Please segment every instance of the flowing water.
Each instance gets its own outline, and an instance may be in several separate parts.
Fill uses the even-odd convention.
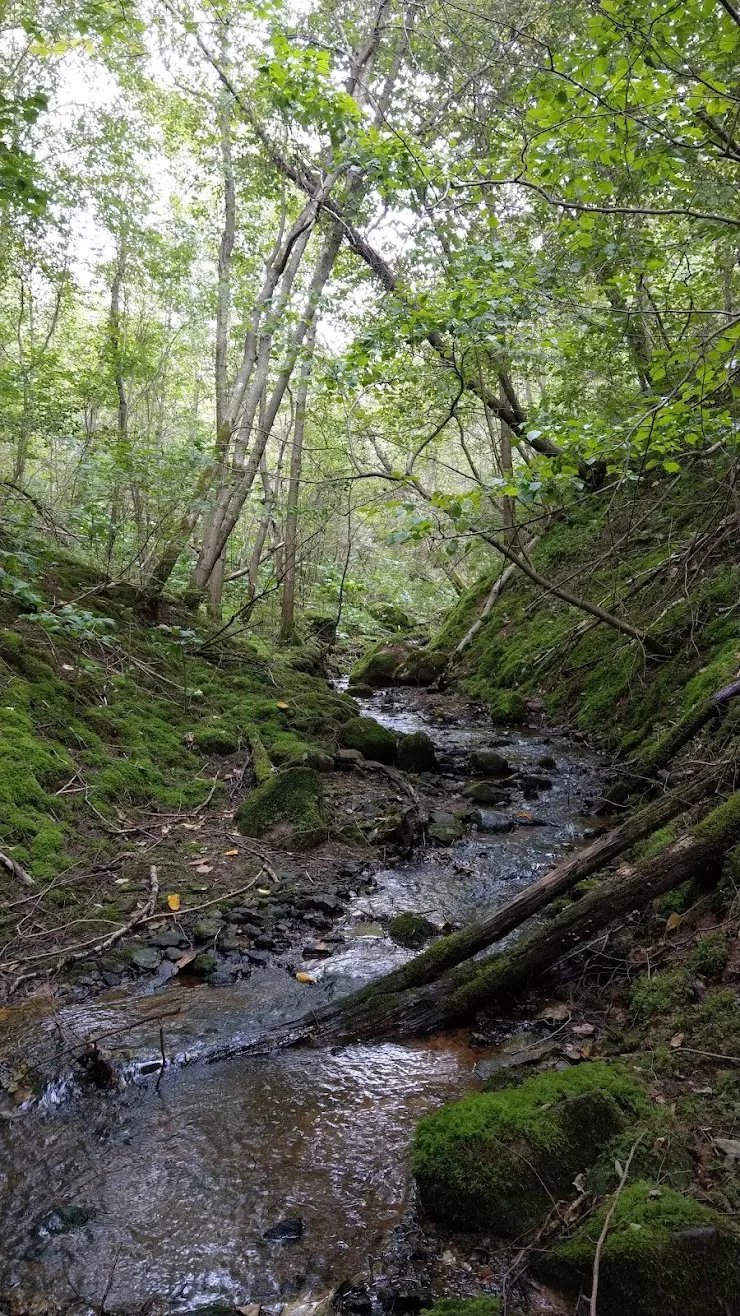
[[[166,1295],[168,1312],[190,1311],[217,1298],[274,1304],[372,1274],[385,1242],[410,1200],[406,1150],[416,1122],[425,1111],[477,1085],[472,1067],[479,1056],[454,1037],[411,1045],[391,1044],[291,1050],[264,1055],[234,1054],[271,1025],[306,1010],[306,992],[278,962],[232,988],[173,989],[157,997],[115,999],[69,1008],[42,1027],[31,1011],[26,1025],[29,1049],[42,1071],[48,1055],[58,1057],[59,1039],[111,1032],[121,1070],[137,1077],[116,1093],[74,1090],[64,1078],[51,1085],[39,1109],[0,1125],[3,1288],[45,1296],[50,1306],[70,1300],[77,1315],[135,1308],[152,1294]],[[587,800],[597,792],[596,762],[559,740],[513,733],[501,750],[516,767],[532,768],[546,752],[557,760],[552,789],[517,810],[526,824],[503,836],[471,832],[453,847],[377,872],[370,890],[355,897],[343,918],[344,946],[315,969],[310,1001],[323,1003],[392,968],[410,955],[385,937],[377,921],[401,910],[417,910],[439,924],[466,922],[485,906],[506,900],[586,829]],[[481,717],[452,726],[434,720],[417,694],[383,691],[362,709],[399,732],[425,728],[446,760],[451,779],[470,751],[502,741]],[[157,1069],[160,1024],[148,1017],[181,1006],[166,1022],[167,1055],[182,1062],[166,1071],[159,1085],[144,1073]],[[301,1221],[300,1237],[281,1243],[263,1235],[285,1219]]]

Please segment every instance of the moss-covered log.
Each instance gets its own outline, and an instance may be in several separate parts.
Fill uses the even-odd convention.
[[[466,961],[434,982],[399,992],[388,978],[343,1000],[314,1020],[321,1040],[372,1038],[434,1031],[473,1016],[477,1010],[527,987],[537,977],[617,919],[641,907],[695,875],[718,869],[725,852],[740,840],[740,792],[736,792],[660,854],[610,878],[560,914],[554,921],[509,951],[471,962]]]

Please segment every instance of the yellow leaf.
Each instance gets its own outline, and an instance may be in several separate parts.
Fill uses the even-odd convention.
[[[226,856],[231,857],[239,855],[239,850],[235,848],[236,849],[230,849],[224,852]]]
[[[290,706],[288,702],[282,701],[276,701],[275,706],[279,709],[288,709]]]
[[[303,971],[298,971],[295,975],[297,981],[308,984],[313,984],[317,981],[313,976]]]
[[[262,895],[266,896],[271,894],[271,890],[267,888],[257,888],[257,892]]]
[[[675,930],[680,925],[682,917],[681,914],[674,912],[667,919],[665,928],[666,932]]]
[[[167,902],[168,906],[171,911],[178,911],[181,906],[181,896],[177,893],[171,893],[167,895]]]

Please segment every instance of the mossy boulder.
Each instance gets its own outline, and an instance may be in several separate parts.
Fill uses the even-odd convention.
[[[318,772],[308,766],[294,766],[278,773],[250,792],[236,814],[236,822],[239,829],[245,835],[257,837],[270,833],[273,839],[306,848],[319,843],[328,834],[328,826],[324,810],[322,781]]]
[[[413,623],[406,613],[398,605],[387,603],[382,603],[368,606],[366,610],[374,619],[391,631],[405,632],[413,629]]]
[[[397,764],[400,768],[409,772],[433,771],[436,765],[436,757],[434,744],[428,734],[423,731],[418,731],[402,736],[398,746]]]
[[[617,1202],[601,1252],[598,1293],[598,1316],[716,1316],[740,1310],[740,1233],[736,1226],[696,1200],[665,1187],[657,1188],[646,1182],[638,1182],[624,1189]],[[590,1289],[595,1253],[608,1205],[604,1207],[569,1240],[533,1258],[533,1269],[539,1277],[563,1292],[576,1294]]]
[[[465,788],[465,795],[475,803],[486,805],[494,805],[506,803],[510,797],[510,792],[499,784],[487,781],[476,781]]]
[[[527,706],[524,697],[516,691],[506,690],[494,690],[487,701],[492,720],[496,723],[503,725],[520,725],[526,720]]]
[[[494,750],[481,749],[473,752],[471,756],[471,771],[475,774],[479,774],[484,776],[505,777],[513,775],[513,770],[505,757]]]
[[[395,916],[389,922],[389,932],[392,940],[397,944],[407,948],[414,949],[421,947],[434,936],[438,934],[438,928],[422,915],[410,912],[406,912]]]
[[[542,1073],[517,1086],[498,1091],[471,1094],[424,1117],[416,1129],[411,1162],[423,1207],[435,1221],[454,1228],[489,1230],[503,1237],[517,1237],[539,1223],[556,1199],[568,1192],[574,1177],[594,1162],[607,1143],[638,1115],[650,1112],[651,1106],[641,1085],[622,1067],[594,1061],[565,1071]]]
[[[195,745],[203,754],[228,756],[236,752],[238,748],[238,737],[234,732],[222,726],[207,723],[203,723],[196,728],[193,736]]]
[[[381,688],[393,684],[396,670],[409,654],[409,647],[401,642],[380,642],[372,647],[351,669],[349,678],[351,687],[360,684],[376,688]]]
[[[366,717],[356,717],[348,720],[341,729],[340,736],[343,747],[358,750],[367,759],[387,764],[394,763],[397,753],[397,741],[395,735],[372,718]]]
[[[431,650],[424,648],[410,649],[407,656],[399,666],[396,672],[396,680],[398,684],[407,685],[429,686],[443,676],[448,664],[448,656],[440,650]]]

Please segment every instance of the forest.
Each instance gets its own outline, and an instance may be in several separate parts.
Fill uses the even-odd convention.
[[[0,1275],[2,1316],[740,1316],[740,7],[722,0],[0,0]]]

